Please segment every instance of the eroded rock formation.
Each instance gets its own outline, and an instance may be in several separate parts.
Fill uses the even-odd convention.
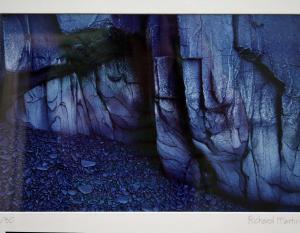
[[[296,96],[299,91],[297,78],[300,68],[294,65],[299,63],[299,53],[295,51],[299,48],[299,35],[296,31],[300,24],[299,17],[261,16],[222,16],[179,16],[179,28],[181,40],[181,54],[183,58],[183,76],[185,84],[186,101],[188,106],[194,145],[209,160],[217,175],[219,188],[229,194],[265,202],[273,202],[291,205],[299,205],[299,177],[297,173],[300,169],[297,165],[299,138],[298,134],[299,130],[299,100]]]
[[[191,147],[191,143],[186,136],[184,129],[184,115],[180,108],[180,102],[179,77],[176,66],[176,55],[173,40],[176,39],[176,16],[150,16],[149,23],[149,30],[154,69],[155,97],[155,117],[157,137],[156,143],[158,152],[160,155],[163,164],[168,173],[177,178],[195,184],[200,184],[201,176],[198,163],[193,154],[193,150]]]
[[[147,80],[138,67],[136,60],[140,59],[132,56],[114,60],[97,68],[84,75],[80,75],[75,73],[46,82],[25,93],[24,100],[18,100],[19,104],[24,102],[24,113],[20,112],[21,108],[15,107],[11,110],[18,111],[11,114],[24,121],[29,123],[35,128],[49,130],[71,134],[98,134],[108,138],[131,143],[138,141],[146,141],[153,140],[146,135],[151,133],[151,121],[149,117],[144,86]],[[99,15],[61,15],[55,16],[43,15],[17,15],[15,16],[4,16],[4,36],[6,69],[10,71],[34,71],[50,65],[58,65],[64,62],[60,44],[58,38],[64,33],[73,33],[83,30],[113,27],[112,17]],[[118,26],[122,26],[121,19],[117,19]]]
[[[299,148],[300,130],[299,126],[300,70],[300,16],[232,15],[172,15],[168,16],[156,15],[146,16],[124,15],[7,15],[3,17],[3,36],[5,69],[9,71],[36,71],[46,66],[64,64],[64,52],[57,39],[62,36],[91,30],[117,28],[130,37],[129,49],[131,53],[102,64],[85,74],[75,73],[57,78],[35,87],[18,100],[10,111],[17,121],[26,121],[36,128],[74,134],[98,134],[113,140],[129,143],[134,143],[150,141],[156,142],[157,150],[167,174],[178,179],[199,186],[214,186],[221,191],[233,196],[250,201],[295,206],[300,206],[300,155]]]

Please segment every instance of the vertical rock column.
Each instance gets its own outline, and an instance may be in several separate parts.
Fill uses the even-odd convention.
[[[204,103],[202,89],[202,56],[203,58],[202,49],[202,39],[201,35],[202,31],[202,24],[201,15],[193,16],[182,16],[178,16],[178,28],[180,40],[180,53],[182,60],[181,62],[183,75],[183,79],[185,91],[185,98],[188,114],[189,119],[188,119],[194,143],[197,144],[197,139],[200,140],[206,137],[205,131],[204,118],[204,111],[203,107]]]
[[[198,162],[193,156],[193,149],[184,130],[182,122],[184,118],[183,112],[180,108],[179,93],[178,88],[178,82],[179,78],[176,72],[176,59],[174,51],[174,42],[176,30],[176,18],[172,16],[150,16],[149,23],[149,28],[150,40],[152,50],[152,54],[154,62],[155,100],[155,114],[157,138],[157,148],[166,172],[173,177],[196,185],[200,184],[201,176]]]
[[[178,16],[180,40],[180,49],[182,60],[183,74],[183,78],[185,86],[185,98],[188,111],[190,128],[192,132],[193,142],[198,151],[202,153],[215,171],[217,178],[217,185],[219,189],[226,192],[231,195],[241,197],[245,197],[245,178],[241,166],[241,161],[246,150],[248,135],[248,129],[245,109],[242,102],[240,93],[236,85],[239,69],[239,58],[233,47],[233,32],[231,16],[205,16],[201,15],[185,16]]]

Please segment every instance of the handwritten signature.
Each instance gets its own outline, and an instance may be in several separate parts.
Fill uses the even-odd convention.
[[[13,216],[2,216],[4,217],[0,217],[0,224],[11,224],[15,222],[15,217]]]

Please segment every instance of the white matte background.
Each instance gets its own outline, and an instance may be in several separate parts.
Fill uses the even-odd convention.
[[[5,233],[5,231],[30,232],[56,232],[107,233],[261,233],[298,233],[300,229],[300,213],[217,213],[213,212],[199,213],[170,212],[142,213],[115,212],[85,213],[59,213],[0,213],[0,233]],[[268,219],[274,219],[274,223],[268,224],[249,224],[249,217],[263,218]],[[277,218],[283,218],[288,219],[292,219],[299,222],[296,224],[281,224],[277,223]],[[6,223],[5,219],[9,220]]]
[[[220,14],[225,13],[261,13],[300,14],[300,0],[0,0],[0,12],[15,13],[87,13],[208,13],[206,14],[216,13]]]

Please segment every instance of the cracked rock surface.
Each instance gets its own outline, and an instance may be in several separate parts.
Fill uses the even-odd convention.
[[[213,190],[252,203],[268,203],[285,206],[300,206],[300,113],[300,30],[300,16],[283,15],[110,15],[3,15],[0,19],[4,30],[0,32],[0,77],[4,70],[18,72],[39,70],[47,66],[64,64],[63,51],[57,38],[91,30],[115,28],[132,37],[128,46],[131,53],[102,64],[85,74],[71,73],[36,86],[17,99],[6,114],[10,122],[28,122],[32,128],[65,133],[69,135],[97,135],[107,139],[129,144],[148,143],[155,144],[160,160],[167,175],[195,186]],[[95,189],[82,183],[81,188],[75,187],[65,192],[73,197],[76,192],[91,194]],[[115,199],[125,205],[132,200],[121,194]],[[81,158],[95,165],[84,169],[93,169],[100,164],[91,158]],[[40,171],[49,171],[49,163],[38,165]],[[1,103],[5,103],[7,94],[3,94]],[[2,93],[8,93],[4,85]]]
[[[191,144],[186,137],[184,130],[184,125],[182,121],[184,117],[179,108],[180,102],[180,96],[177,89],[179,84],[178,81],[178,76],[176,72],[176,64],[174,48],[168,46],[172,45],[171,41],[174,39],[174,21],[175,17],[169,16],[151,16],[149,22],[150,41],[152,52],[154,67],[155,99],[155,117],[157,137],[157,148],[166,171],[172,176],[178,179],[197,185],[201,184],[201,175],[198,163],[193,154]]]
[[[271,202],[286,205],[299,205],[299,178],[298,173],[300,169],[298,165],[299,143],[299,83],[299,33],[297,29],[300,24],[299,17],[261,16],[211,16],[178,16],[181,48],[181,54],[183,58],[183,77],[185,85],[185,93],[194,145],[210,162],[216,173],[218,181],[218,187],[229,194],[247,198],[251,201]],[[191,52],[193,48],[198,48],[199,52]]]
[[[149,116],[145,94],[143,90],[146,80],[145,75],[138,71],[136,60],[143,60],[139,58],[126,57],[121,59],[116,59],[93,70],[84,76],[75,73],[49,81],[32,89],[19,98],[11,109],[8,118],[12,121],[23,121],[31,124],[33,128],[48,130],[70,134],[96,134],[123,142],[133,143],[138,141],[147,142],[152,141],[152,122]],[[109,15],[56,15],[5,15],[3,21],[5,60],[6,69],[10,71],[35,71],[50,65],[58,65],[64,63],[58,38],[64,34],[74,33],[78,31],[112,27],[114,21],[118,27],[123,27],[122,21],[127,22],[129,17],[124,18],[120,17],[113,20]],[[129,30],[130,25],[134,25],[131,20],[125,29]]]

